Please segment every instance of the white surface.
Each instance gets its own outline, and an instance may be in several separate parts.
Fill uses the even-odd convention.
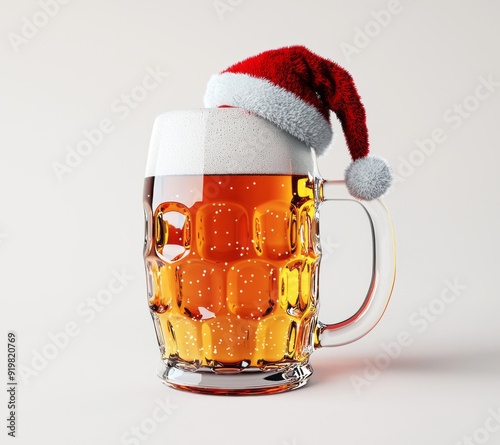
[[[393,445],[459,444],[465,434],[483,440],[482,429],[500,405],[500,301],[498,287],[500,238],[498,121],[500,97],[498,1],[408,1],[345,2],[324,0],[276,2],[223,0],[186,2],[94,0],[69,2],[15,52],[7,37],[41,9],[37,1],[2,2],[0,18],[1,100],[0,218],[1,327],[18,333],[20,364],[27,366],[68,323],[77,333],[44,369],[19,387],[18,444],[121,444],[123,434],[142,423],[155,431],[143,443],[153,444],[184,443],[298,445],[325,443]],[[200,108],[208,77],[244,57],[288,44],[305,44],[317,53],[335,60],[351,71],[366,105],[373,153],[386,157],[402,180],[385,200],[394,218],[398,245],[398,274],[392,302],[380,325],[361,341],[338,349],[316,351],[312,361],[316,372],[310,386],[293,393],[265,397],[231,398],[190,395],[163,388],[155,376],[158,354],[147,306],[141,253],[143,232],[142,187],[148,145],[155,116],[167,110]],[[347,313],[363,289],[355,269],[362,266],[353,255],[364,251],[349,244],[358,220],[321,226],[331,254],[323,265],[323,312]],[[358,395],[352,383],[383,350],[381,345],[399,339],[409,346]],[[337,122],[335,146],[319,166],[325,178],[340,178],[350,159]],[[167,397],[176,407],[164,422],[152,426],[147,420]],[[94,132],[94,149],[86,147],[84,133],[101,125],[103,137]],[[67,146],[92,151],[82,158],[67,158]],[[73,165],[60,172],[61,182],[53,171],[54,161]],[[437,142],[424,153],[416,144],[432,137]],[[435,311],[434,322],[426,322],[419,310]],[[500,431],[489,433],[487,444],[500,443]],[[93,310],[92,301],[98,294],[102,302]],[[372,37],[363,40],[358,30],[370,32]],[[0,368],[6,370],[4,348]],[[375,26],[375,16],[386,25]],[[392,13],[380,14],[391,5]]]
[[[233,108],[184,110],[163,113],[155,119],[150,143],[145,177],[167,175],[236,174],[258,173],[263,174],[307,174],[315,171],[310,149],[306,145],[268,121],[244,110]]]

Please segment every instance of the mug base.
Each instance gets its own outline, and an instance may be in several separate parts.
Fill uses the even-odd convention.
[[[221,395],[253,395],[278,393],[297,389],[305,385],[312,374],[312,368],[308,362],[289,364],[279,369],[269,370],[259,370],[247,369],[238,373],[216,373],[210,368],[200,368],[194,372],[178,368],[171,364],[162,362],[158,375],[164,384],[174,388],[202,394]]]

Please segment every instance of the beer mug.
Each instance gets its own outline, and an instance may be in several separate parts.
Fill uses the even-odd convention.
[[[163,382],[175,388],[210,394],[243,394],[276,393],[304,386],[312,373],[310,357],[316,347],[342,345],[355,341],[371,330],[381,317],[390,298],[395,274],[395,251],[390,217],[381,201],[358,201],[369,220],[372,237],[372,276],[368,291],[359,310],[348,319],[332,325],[318,321],[320,301],[319,277],[321,257],[319,211],[323,202],[350,199],[343,181],[326,181],[318,174],[314,150],[266,120],[236,107],[166,112],[155,120],[148,159],[144,193],[146,228],[144,253],[147,281],[148,301],[162,360],[159,376]]]

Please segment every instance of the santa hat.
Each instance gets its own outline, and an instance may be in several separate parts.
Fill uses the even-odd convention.
[[[264,52],[235,64],[218,74],[211,77],[208,83],[204,99],[206,107],[219,107],[226,106],[243,108],[270,121],[299,139],[312,148],[320,155],[325,152],[333,137],[330,121],[330,109],[334,112],[341,123],[349,151],[353,161],[346,171],[346,184],[351,194],[360,199],[371,200],[382,196],[390,186],[392,179],[392,173],[386,161],[377,156],[368,156],[369,146],[365,110],[352,78],[348,72],[334,62],[316,55],[303,46],[292,46]]]

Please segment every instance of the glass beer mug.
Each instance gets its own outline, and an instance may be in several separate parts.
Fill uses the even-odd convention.
[[[236,107],[167,112],[155,120],[148,159],[144,195],[146,230],[144,253],[147,281],[148,300],[162,359],[159,375],[163,382],[175,388],[210,394],[248,394],[273,393],[299,388],[305,384],[313,372],[309,360],[314,348],[347,344],[358,339],[371,330],[383,314],[391,295],[395,271],[395,258],[392,225],[384,205],[379,201],[359,202],[369,219],[372,236],[372,279],[366,296],[357,313],[340,323],[324,324],[318,320],[321,249],[319,238],[319,210],[323,201],[353,199],[346,191],[343,181],[326,181],[318,175],[314,151],[270,122]]]

